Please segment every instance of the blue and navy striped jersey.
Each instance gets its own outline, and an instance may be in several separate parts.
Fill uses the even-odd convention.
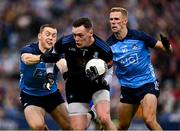
[[[72,34],[70,35],[64,36],[60,39],[58,41],[55,46],[55,49],[58,54],[64,53],[68,68],[68,72],[70,75],[80,79],[82,78],[83,80],[85,77],[85,67],[87,63],[90,59],[94,58],[97,53],[97,57],[102,59],[107,63],[113,60],[111,59],[113,58],[111,49],[107,44],[106,42],[105,42],[95,35],[93,35],[95,42],[91,45],[87,47],[81,48],[77,48],[75,41]]]

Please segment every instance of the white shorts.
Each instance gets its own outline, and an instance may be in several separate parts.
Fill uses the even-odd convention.
[[[70,103],[68,106],[69,115],[71,116],[74,115],[83,115],[87,113],[89,113],[87,112],[91,109],[90,108],[88,103],[84,103],[72,102],[74,103]],[[94,93],[92,97],[92,99],[95,106],[98,102],[103,100],[110,101],[110,94],[108,90],[102,89],[104,90],[100,90]]]
[[[102,89],[104,90],[100,90],[94,93],[92,99],[95,106],[98,102],[103,100],[110,101],[110,94],[108,90]]]
[[[86,103],[79,103],[73,102],[75,103],[70,103],[68,106],[68,108],[69,116],[78,115],[83,115],[87,114],[87,113],[90,109],[89,105]]]

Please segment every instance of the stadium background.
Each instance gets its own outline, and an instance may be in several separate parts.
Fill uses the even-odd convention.
[[[35,41],[39,30],[39,26],[45,23],[51,23],[55,24],[59,31],[59,36],[63,34],[69,34],[71,31],[71,25],[73,20],[79,17],[85,16],[91,18],[93,22],[95,33],[100,36],[105,40],[106,40],[111,33],[108,19],[109,13],[109,9],[113,6],[119,6],[127,8],[129,12],[129,27],[145,31],[158,39],[159,39],[159,34],[162,33],[168,36],[172,42],[175,51],[174,55],[170,57],[161,53],[153,51],[151,56],[153,64],[155,68],[156,74],[160,81],[161,94],[158,103],[158,120],[164,129],[180,129],[180,56],[178,52],[180,52],[180,14],[179,16],[180,8],[180,4],[179,0],[0,0],[0,129],[28,129],[28,128],[23,115],[21,106],[18,99],[19,95],[18,81],[19,75],[18,68],[19,52],[20,48],[29,42]],[[112,117],[115,122],[117,117],[116,110],[116,106],[119,99],[119,86],[115,76],[112,84],[111,85],[111,94],[112,100],[111,105],[112,113]],[[142,121],[141,116],[141,109],[140,109],[131,125],[130,129],[146,129],[146,127]],[[48,125],[50,125],[50,129],[58,129],[57,126],[47,114]],[[62,84],[58,85],[61,89]]]

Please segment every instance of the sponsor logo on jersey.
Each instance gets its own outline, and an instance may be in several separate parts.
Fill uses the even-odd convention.
[[[87,51],[88,53],[88,49],[79,49],[83,52],[82,53],[84,57]]]
[[[132,54],[131,54],[127,56],[120,59],[119,61],[122,67],[126,67],[132,64],[137,64],[138,62],[138,57],[136,53]]]
[[[158,90],[159,90],[159,82],[157,81],[155,81],[154,85],[155,83],[155,89]]]
[[[67,49],[70,51],[76,52],[75,51],[77,50],[75,48],[71,47]]]
[[[125,47],[121,49],[123,53],[125,53],[129,50]]]
[[[136,44],[133,44],[132,47],[133,50],[137,50],[138,48]]]
[[[34,72],[33,76],[36,78],[43,78],[46,74],[46,70],[42,68],[37,68]]]

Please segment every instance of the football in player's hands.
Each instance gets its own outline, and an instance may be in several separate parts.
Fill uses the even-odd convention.
[[[107,66],[106,62],[103,60],[98,58],[94,58],[90,60],[89,60],[87,64],[86,65],[85,69],[86,75],[90,80],[95,80],[100,76],[106,73],[107,69],[108,69]]]
[[[97,69],[95,66],[90,66],[89,69],[86,69],[86,75],[91,81],[96,80],[99,76]]]

